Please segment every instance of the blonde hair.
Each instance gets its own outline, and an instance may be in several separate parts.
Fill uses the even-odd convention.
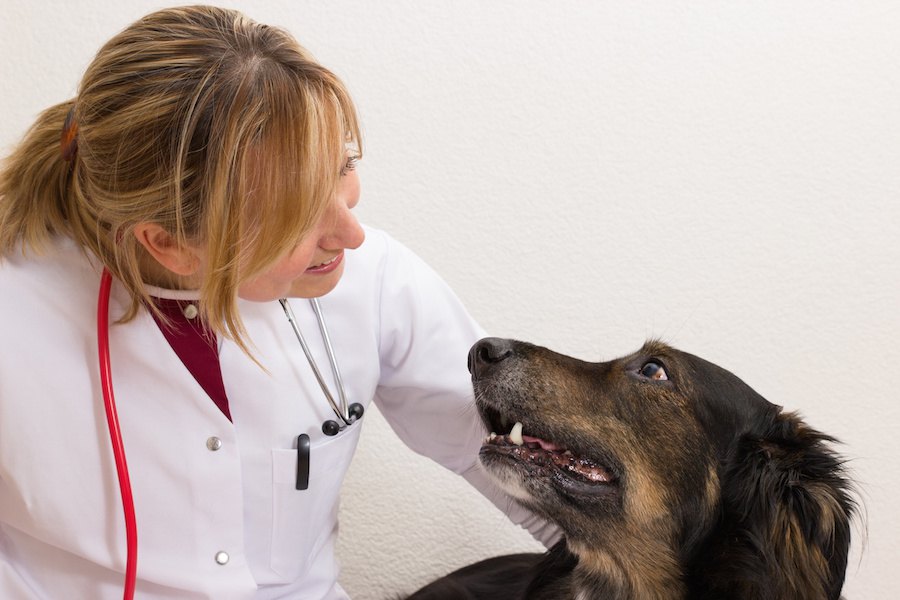
[[[133,320],[144,303],[151,307],[139,267],[148,255],[133,234],[133,227],[140,222],[158,223],[180,243],[202,244],[209,262],[200,284],[200,312],[213,330],[236,340],[246,352],[246,333],[237,311],[237,286],[264,270],[293,247],[320,217],[335,192],[349,144],[361,154],[360,133],[354,106],[343,84],[283,30],[253,22],[236,11],[206,6],[164,9],[141,19],[103,45],[84,75],[76,98],[45,110],[0,170],[0,257],[20,249],[42,251],[56,234],[68,235],[97,257],[131,293],[132,303],[122,321]],[[64,127],[78,148],[70,160],[64,160],[60,137],[69,114],[75,125]]]

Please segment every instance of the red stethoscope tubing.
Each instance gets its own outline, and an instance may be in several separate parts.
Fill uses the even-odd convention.
[[[109,271],[104,268],[101,279],[98,297],[97,330],[100,376],[101,385],[109,433],[117,471],[126,528],[126,544],[127,548],[124,590],[123,600],[131,600],[134,596],[136,580],[137,552],[137,529],[134,504],[130,480],[114,397],[111,373],[109,338],[109,303],[112,277]]]

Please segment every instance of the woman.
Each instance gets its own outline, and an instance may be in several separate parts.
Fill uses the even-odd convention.
[[[471,398],[464,356],[481,332],[445,284],[413,254],[382,232],[362,227],[351,213],[360,196],[355,164],[362,156],[357,116],[344,86],[284,32],[216,7],[160,10],[135,23],[105,45],[87,70],[76,98],[45,110],[0,172],[0,327],[5,341],[0,352],[0,598],[114,598],[122,595],[123,575],[138,555],[135,595],[146,598],[343,598],[334,557],[338,491],[361,430],[349,412],[333,410],[325,395],[340,403],[342,379],[356,416],[374,400],[406,444],[462,475],[546,543],[556,533],[486,485],[474,463],[484,432],[467,406]],[[99,352],[107,346],[138,531],[126,526],[128,481],[119,481],[107,426]],[[102,284],[104,271],[112,275],[107,312]],[[305,298],[319,298],[323,320]],[[340,375],[328,366],[333,351]]]

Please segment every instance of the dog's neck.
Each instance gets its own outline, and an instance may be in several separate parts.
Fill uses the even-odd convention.
[[[570,589],[574,600],[679,600],[685,597],[686,592],[677,558],[672,550],[657,540],[648,540],[621,546],[614,554],[604,550],[590,549],[576,542],[569,542],[569,550],[578,557],[578,563],[570,575]]]

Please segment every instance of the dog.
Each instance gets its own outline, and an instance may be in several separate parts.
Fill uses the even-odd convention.
[[[524,554],[492,558],[456,571],[411,595],[409,600],[520,600],[673,600],[677,599],[838,600],[843,586],[853,519],[857,510],[856,495],[842,458],[832,449],[837,440],[808,426],[797,414],[770,403],[732,373],[706,360],[652,340],[637,352],[610,362],[588,363],[528,343],[488,337],[471,347],[469,363],[478,411],[491,434],[480,450],[480,462],[490,475],[522,505],[558,525],[565,538],[544,555]]]

